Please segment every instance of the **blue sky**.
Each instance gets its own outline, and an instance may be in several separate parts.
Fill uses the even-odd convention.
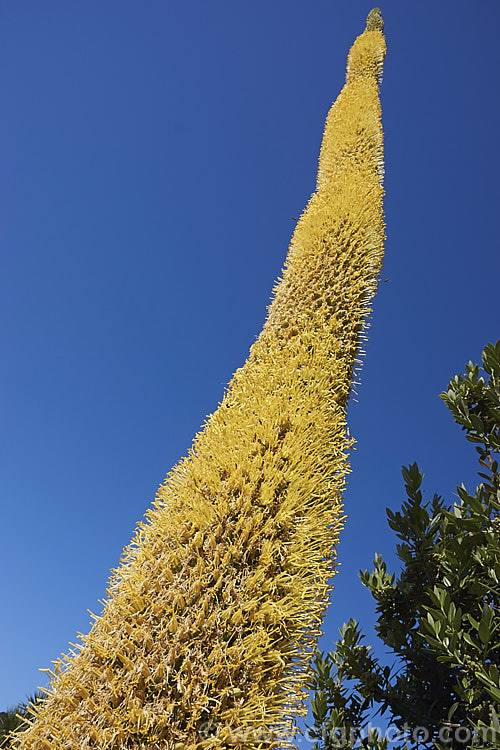
[[[211,0],[3,0],[0,10],[0,76],[4,114],[0,122],[2,231],[1,332],[1,460],[3,611],[0,620],[0,710],[45,683],[41,672],[90,624],[87,609],[98,610],[109,573],[170,467],[187,451],[206,414],[215,409],[234,370],[242,364],[263,323],[272,286],[281,269],[295,221],[312,193],[324,118],[343,84],[347,49],[362,30],[370,4],[359,0]],[[497,0],[410,3],[388,0],[383,5],[388,50],[382,92],[386,150],[387,257],[374,311],[358,402],[350,406],[350,427],[358,442],[346,497],[347,525],[338,551],[341,566],[321,646],[329,649],[340,625],[352,616],[371,626],[374,607],[356,576],[380,551],[391,561],[395,542],[385,520],[385,507],[398,508],[404,497],[400,466],[417,460],[426,474],[425,489],[452,498],[456,483],[475,483],[475,454],[437,396],[469,359],[477,360],[485,343],[500,338],[498,232],[500,5]]]

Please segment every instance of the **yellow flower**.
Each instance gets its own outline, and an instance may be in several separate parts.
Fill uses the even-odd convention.
[[[79,651],[56,665],[50,694],[32,726],[19,737],[18,747],[28,750],[88,747],[89,738],[97,748],[140,747],[155,742],[166,748],[220,747],[239,733],[248,749],[284,743],[274,739],[291,730],[294,716],[304,711],[306,673],[328,602],[339,531],[343,520],[342,500],[350,441],[346,428],[346,410],[357,354],[381,268],[384,234],[382,207],[383,144],[378,90],[385,50],[380,14],[374,11],[349,53],[347,82],[329,113],[321,149],[316,190],[296,226],[280,283],[276,286],[267,321],[244,366],[236,372],[217,411],[208,418],[187,456],[171,471],[111,579],[105,606]],[[210,721],[214,732],[202,732]]]

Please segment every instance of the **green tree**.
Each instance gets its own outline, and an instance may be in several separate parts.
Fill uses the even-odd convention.
[[[23,721],[19,713],[20,708],[19,706],[15,708],[8,708],[6,711],[0,712],[0,748],[5,749],[10,748],[11,744],[10,737],[11,739],[11,733],[22,725]]]
[[[41,693],[37,691],[34,694],[27,697],[26,701],[22,702],[15,707],[7,708],[7,710],[0,712],[0,750],[9,750],[12,746],[14,738],[12,734],[15,730],[26,728],[33,715],[33,708],[44,700]]]
[[[373,572],[359,572],[362,583],[369,589],[376,602],[376,633],[395,658],[394,666],[384,666],[365,643],[359,624],[353,620],[343,626],[333,652],[317,655],[311,683],[315,747],[325,749],[363,747],[384,750],[391,740],[393,748],[437,748],[500,747],[499,707],[500,703],[500,481],[498,458],[500,450],[500,341],[486,346],[482,356],[483,373],[478,365],[468,363],[465,374],[455,376],[441,396],[456,422],[461,425],[467,439],[477,447],[480,483],[472,495],[463,485],[457,488],[458,502],[448,505],[436,494],[430,502],[424,502],[421,487],[423,476],[416,463],[402,469],[407,498],[400,513],[387,510],[388,523],[398,536],[397,553],[402,565],[398,575],[388,573],[382,555],[375,555]],[[394,730],[385,738],[368,728],[374,715],[380,715]]]

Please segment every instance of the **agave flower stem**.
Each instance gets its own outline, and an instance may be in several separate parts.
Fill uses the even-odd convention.
[[[317,187],[295,228],[281,282],[277,283],[266,323],[244,366],[235,374],[218,409],[207,420],[187,456],[171,471],[109,582],[108,598],[78,650],[54,666],[50,695],[37,711],[37,721],[18,738],[18,748],[38,750],[72,748],[220,748],[229,745],[252,748],[293,745],[291,733],[294,717],[304,711],[306,674],[329,599],[339,531],[344,520],[342,502],[350,440],[346,427],[346,405],[353,386],[352,379],[382,261],[384,230],[382,207],[383,146],[378,91],[385,50],[380,13],[376,8],[349,53],[346,84],[327,117],[318,170]]]

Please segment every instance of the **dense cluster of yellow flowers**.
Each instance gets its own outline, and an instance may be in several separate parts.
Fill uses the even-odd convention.
[[[20,736],[15,745],[26,750],[149,748],[256,748],[291,744],[292,717],[303,712],[307,668],[318,638],[331,587],[336,544],[342,520],[342,499],[350,442],[344,418],[361,337],[381,268],[384,234],[382,207],[383,146],[378,87],[386,47],[376,10],[371,12],[366,29],[350,50],[346,84],[328,116],[320,158],[317,189],[297,224],[281,281],[277,285],[266,323],[244,366],[236,372],[217,411],[208,418],[187,456],[171,471],[112,577],[103,611],[74,653],[54,664],[51,690],[31,727]]]

